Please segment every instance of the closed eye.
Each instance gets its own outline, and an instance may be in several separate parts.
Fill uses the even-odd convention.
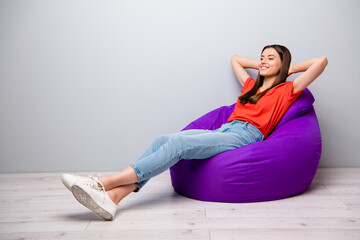
[[[274,58],[270,57],[271,58],[267,58],[270,60],[274,60]],[[265,58],[260,58],[260,60],[263,60]]]

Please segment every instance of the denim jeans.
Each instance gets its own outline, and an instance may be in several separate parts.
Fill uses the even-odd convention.
[[[147,183],[149,179],[163,172],[175,164],[182,159],[206,159],[226,151],[259,141],[262,141],[264,138],[263,134],[255,127],[247,122],[235,120],[231,122],[223,124],[219,129],[213,130],[187,130],[172,134],[164,135],[157,138],[137,161],[130,165],[135,171],[138,177],[138,183],[135,183],[138,187],[137,191],[143,187]]]

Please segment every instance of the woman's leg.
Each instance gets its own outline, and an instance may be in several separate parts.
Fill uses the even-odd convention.
[[[138,184],[138,177],[133,167],[128,167],[120,172],[115,174],[98,178],[98,179],[103,185],[106,191],[113,202],[117,204],[124,198],[130,194],[131,192],[138,191],[139,187],[137,186],[142,186],[146,184],[149,180],[145,180]],[[150,155],[159,150],[159,148],[163,146],[167,141],[167,137],[160,136],[150,145],[139,159],[138,161]],[[175,134],[178,135],[195,135],[202,134],[205,132],[211,132],[208,130],[189,130],[187,131],[183,131]]]
[[[248,123],[237,121],[231,123],[225,124],[219,129],[213,131],[207,130],[190,130],[162,136],[158,137],[139,159],[129,167],[119,173],[98,179],[103,183],[107,191],[117,187],[134,183],[139,189],[145,185],[149,179],[163,172],[182,159],[205,159],[226,151],[246,145],[263,139],[261,132]]]
[[[106,192],[117,187],[134,183],[138,183],[138,177],[133,167],[128,167],[122,171],[113,175],[101,177],[98,180],[102,183],[105,188]],[[139,159],[138,161],[150,155],[159,150],[159,148],[163,146],[167,141],[167,137],[165,136],[160,136],[150,145]],[[188,131],[184,131],[177,133],[174,134],[176,135],[193,135],[204,134],[204,132],[211,132],[208,130],[186,130]],[[147,181],[147,180],[142,183],[144,186]]]
[[[138,182],[138,178],[133,168],[132,167],[128,167],[122,171],[113,175],[101,177],[97,179],[103,184],[103,185],[106,191],[113,189],[117,187],[135,183]]]
[[[233,122],[225,124],[220,128],[212,131],[206,130],[197,130],[192,134],[186,131],[168,135],[165,135],[160,137],[162,144],[156,151],[145,157],[140,159],[131,165],[135,171],[139,181],[135,184],[140,188],[151,178],[168,169],[182,159],[205,159],[226,151],[240,147],[254,142],[263,140],[263,136],[261,132],[253,126],[248,123],[239,121],[233,121]]]
[[[111,200],[117,205],[119,204],[119,202],[127,196],[138,188],[135,184],[129,184],[123,186],[117,187],[107,191],[107,193]]]
[[[186,131],[174,134],[159,137],[148,151],[137,161],[129,167],[121,172],[110,176],[98,179],[75,176],[71,176],[63,177],[62,179],[66,187],[70,188],[75,197],[78,201],[101,217],[106,220],[111,220],[114,218],[117,204],[124,198],[132,192],[139,189],[152,177],[161,173],[176,163],[181,159],[202,159],[211,157],[222,152],[262,140],[263,136],[259,130],[245,122],[234,121],[229,124],[225,124],[219,129],[212,131]],[[105,185],[102,189],[101,184]]]

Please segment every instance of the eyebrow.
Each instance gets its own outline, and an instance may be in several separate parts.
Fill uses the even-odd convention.
[[[275,55],[271,54],[267,56],[271,56],[275,57]],[[261,55],[261,57],[264,57],[264,55]]]

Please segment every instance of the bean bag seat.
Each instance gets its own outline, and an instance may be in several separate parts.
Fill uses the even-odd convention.
[[[170,168],[172,186],[176,192],[187,197],[205,201],[228,202],[248,202],[267,201],[280,199],[303,193],[310,185],[317,170],[321,154],[321,146],[322,146],[320,129],[313,105],[314,98],[309,90],[305,89],[299,97],[290,107],[267,139],[219,154],[211,158],[199,160],[181,160]],[[226,122],[234,109],[235,105],[224,106],[214,110],[196,120],[183,129],[216,129]]]

